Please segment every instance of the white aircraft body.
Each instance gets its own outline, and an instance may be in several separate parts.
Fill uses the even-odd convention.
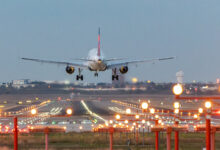
[[[143,63],[150,62],[161,61],[165,60],[174,59],[174,57],[161,58],[142,60],[128,61],[120,62],[116,63],[115,61],[124,60],[120,58],[119,59],[115,58],[109,59],[104,59],[101,57],[100,44],[100,29],[99,27],[98,34],[98,46],[97,57],[90,59],[75,59],[77,60],[84,61],[82,62],[68,62],[56,61],[46,60],[27,58],[21,58],[24,60],[34,61],[36,62],[53,64],[64,65],[66,66],[66,71],[68,74],[72,74],[75,72],[75,68],[78,68],[78,75],[76,76],[76,80],[83,80],[83,76],[81,73],[83,69],[87,69],[91,71],[93,71],[96,73],[94,74],[97,78],[98,75],[98,72],[107,70],[112,69],[113,74],[112,76],[112,80],[118,80],[118,73],[124,74],[128,72],[128,65],[133,64]]]

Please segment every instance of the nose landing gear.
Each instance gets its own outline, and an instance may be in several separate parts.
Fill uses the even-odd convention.
[[[97,77],[98,77],[98,72],[95,72],[94,76]]]

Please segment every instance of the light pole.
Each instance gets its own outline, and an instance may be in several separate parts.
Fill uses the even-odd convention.
[[[206,110],[207,108],[206,115],[206,150],[210,150],[211,148],[211,111],[212,103],[210,101],[206,101],[205,104]]]
[[[173,107],[174,107],[175,119],[175,126],[178,126],[179,122],[178,114],[179,114],[180,103],[178,102],[174,102]],[[175,131],[175,150],[178,150],[179,148],[179,131]]]
[[[159,131],[156,131],[155,134],[155,150],[159,150]],[[158,125],[158,122],[159,116],[157,115],[155,115],[155,127],[159,126]]]
[[[14,150],[18,150],[18,132],[17,121],[17,117],[14,117]]]

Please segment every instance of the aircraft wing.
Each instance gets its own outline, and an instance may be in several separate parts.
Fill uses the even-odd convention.
[[[131,64],[147,63],[151,62],[162,61],[176,58],[174,57],[169,57],[165,58],[159,58],[153,59],[141,60],[137,60],[124,62],[116,63],[108,64],[107,68],[110,69],[119,67],[123,66],[127,66]]]
[[[39,59],[25,58],[21,58],[24,60],[37,62],[42,63],[52,64],[63,65],[67,65],[65,66],[70,65],[71,65],[75,67],[78,67],[88,69],[88,66],[86,64],[80,63],[65,62],[59,61],[44,60]]]

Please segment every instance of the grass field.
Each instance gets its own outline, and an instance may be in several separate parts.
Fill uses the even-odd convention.
[[[65,133],[55,134],[49,134],[49,149],[54,150],[62,149],[65,150],[71,150],[69,149],[80,150],[88,149],[95,150],[107,150],[109,145],[109,138],[107,133],[97,133],[86,132],[82,133],[71,133],[63,134]],[[143,135],[141,132],[139,135],[139,141],[138,146],[135,142],[134,133],[128,133],[130,134],[122,133],[122,134],[118,133],[114,135],[114,149],[121,150],[150,150],[154,149],[154,133],[146,133],[144,136],[144,146],[143,143]],[[180,150],[202,150],[203,147],[205,147],[205,133],[180,133]],[[37,150],[44,149],[44,134],[20,134],[19,137],[19,148],[23,150]],[[3,147],[5,148],[4,150],[10,150],[13,146],[13,135],[0,135],[0,149],[3,150]],[[160,133],[160,150],[166,150],[166,133]],[[216,134],[216,149],[220,149],[220,134]],[[172,135],[172,147],[174,147],[174,135]],[[128,145],[128,141],[131,143]]]

